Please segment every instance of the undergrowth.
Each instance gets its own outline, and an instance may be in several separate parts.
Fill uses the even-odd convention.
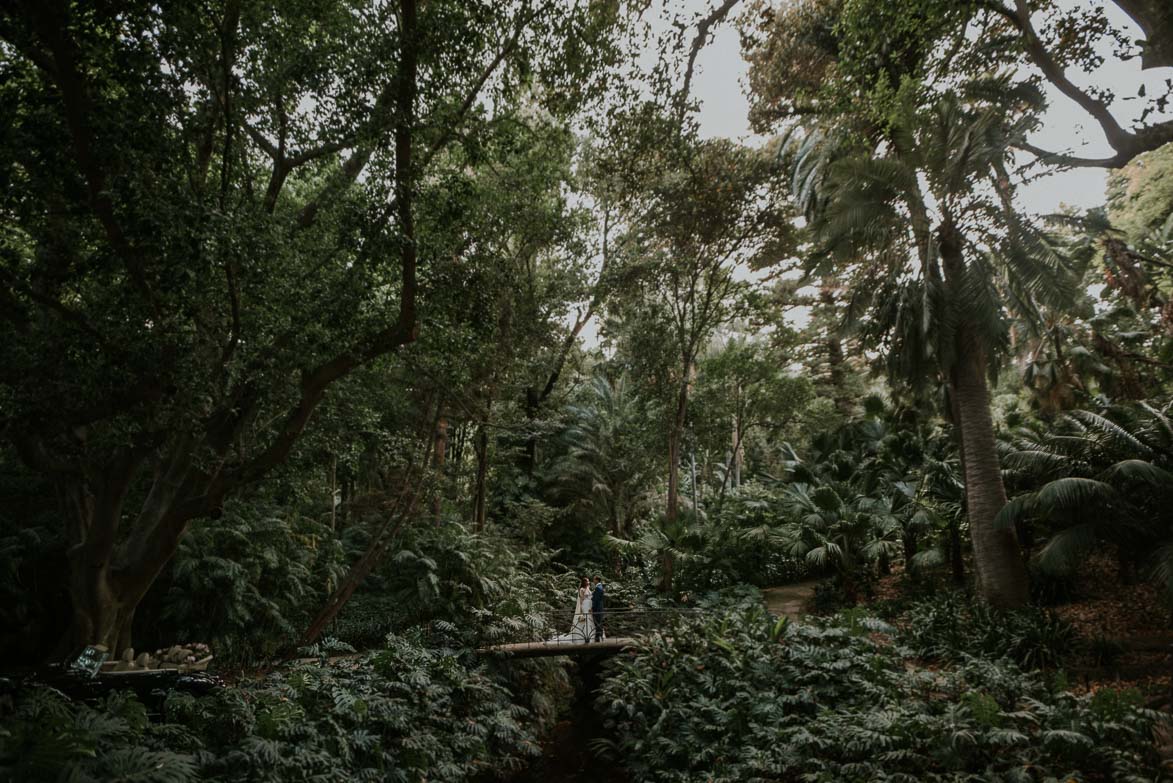
[[[138,783],[185,783],[189,781],[244,781],[255,783],[382,781],[467,781],[491,771],[514,770],[538,751],[537,737],[545,725],[513,695],[501,680],[452,650],[430,650],[417,639],[389,635],[384,649],[334,665],[301,664],[256,683],[245,684],[202,697],[172,692],[158,721],[151,721],[144,706],[131,696],[115,693],[96,705],[74,703],[52,688],[35,688],[22,693],[0,725],[0,779],[19,781],[134,781]]]
[[[602,745],[625,762],[636,781],[792,781],[1153,780],[1160,775],[1151,735],[1158,714],[1143,708],[1135,691],[1107,691],[1080,698],[1006,660],[966,659],[953,668],[936,672],[922,667],[896,629],[859,613],[829,621],[786,626],[757,609],[732,612],[698,625],[683,625],[647,640],[635,655],[614,659],[597,701],[614,738]]]

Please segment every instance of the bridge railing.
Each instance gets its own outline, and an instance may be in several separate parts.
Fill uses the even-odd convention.
[[[520,617],[505,618],[495,622],[482,635],[483,642],[488,645],[527,644],[563,645],[572,644],[584,644],[595,641],[594,637],[588,638],[581,628],[575,628],[573,613],[569,611],[533,613]],[[637,638],[669,629],[679,622],[700,622],[704,614],[703,610],[678,608],[654,609],[630,609],[619,608],[602,611],[604,639]]]

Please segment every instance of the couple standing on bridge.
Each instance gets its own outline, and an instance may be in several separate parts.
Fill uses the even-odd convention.
[[[600,642],[605,638],[603,619],[605,599],[605,588],[601,575],[595,575],[593,591],[587,577],[582,577],[576,600],[572,627],[569,633],[560,635],[554,640],[560,642],[576,642],[587,643],[591,641]]]

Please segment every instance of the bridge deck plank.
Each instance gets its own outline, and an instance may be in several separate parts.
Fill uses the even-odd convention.
[[[582,643],[561,643],[545,641],[516,643],[497,645],[482,648],[477,651],[483,654],[499,655],[511,657],[529,657],[594,654],[607,652],[612,653],[624,650],[636,641],[632,638],[609,638],[598,642]]]

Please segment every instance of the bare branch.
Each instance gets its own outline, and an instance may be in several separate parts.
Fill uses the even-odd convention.
[[[1009,8],[999,0],[981,0],[982,7],[1005,18],[1021,35],[1027,56],[1042,72],[1045,78],[1061,92],[1087,112],[1100,126],[1107,141],[1118,154],[1104,158],[1086,158],[1047,152],[1026,144],[1016,146],[1039,156],[1043,162],[1059,166],[1119,168],[1141,154],[1156,149],[1173,140],[1173,121],[1164,122],[1130,131],[1121,126],[1106,103],[1074,84],[1044,45],[1032,24],[1030,8],[1026,0],[1014,0],[1015,8]]]
[[[697,25],[697,32],[690,49],[684,80],[677,98],[678,105],[677,112],[677,127],[682,126],[695,67],[695,63],[700,50],[707,44],[711,28],[724,20],[739,0],[723,0],[722,4],[714,10]]]
[[[436,155],[455,138],[458,127],[474,104],[485,85],[506,57],[515,49],[526,26],[543,10],[548,9],[553,4],[548,3],[528,16],[520,16],[510,38],[480,75],[465,97],[456,113],[436,140],[431,144],[419,163],[421,169],[426,168]],[[303,207],[298,217],[298,227],[305,228],[311,226],[315,221],[321,205],[327,196],[355,181],[370,159],[374,150],[373,145],[366,144],[357,148],[353,155],[344,162],[339,174],[324,187],[321,192]],[[375,133],[386,120],[388,104],[394,96],[394,80],[380,93],[372,113],[372,121],[367,133]],[[384,212],[384,219],[397,210],[395,197]],[[325,145],[318,150],[325,150],[331,145]]]
[[[1059,89],[1062,93],[1075,102],[1099,123],[1110,145],[1117,150],[1127,143],[1129,134],[1121,127],[1104,102],[1095,98],[1071,82],[1066,76],[1063,69],[1052,57],[1036,33],[1030,18],[1030,10],[1025,0],[1015,0],[1017,27],[1023,36],[1027,51],[1033,61],[1043,72],[1047,79]]]
[[[1106,158],[1085,158],[1062,153],[1051,152],[1025,142],[1021,142],[1013,146],[1036,156],[1040,162],[1061,167],[1084,167],[1117,168],[1126,165],[1133,156],[1120,153]]]

